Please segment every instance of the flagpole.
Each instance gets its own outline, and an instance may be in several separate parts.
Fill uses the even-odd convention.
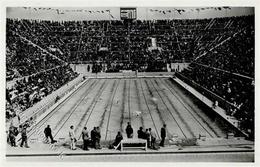
[[[146,6],[146,20],[148,20],[148,8]]]

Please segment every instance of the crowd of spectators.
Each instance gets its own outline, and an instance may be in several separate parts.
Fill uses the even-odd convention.
[[[63,85],[67,83],[76,77],[78,74],[72,71],[72,69],[68,66],[60,66],[53,69],[42,72],[28,77],[24,77],[23,79],[19,80],[17,80],[15,84],[11,88],[7,88],[6,91],[6,118],[9,119],[11,118],[18,113],[23,111],[32,106],[43,98],[59,88]]]
[[[181,74],[190,80],[196,83],[214,93],[222,98],[230,104],[228,108],[226,107],[226,111],[227,115],[233,116],[240,120],[242,124],[240,128],[253,133],[254,123],[254,82],[250,79],[239,76],[234,76],[234,74],[228,73],[199,65],[195,64],[191,64],[189,69],[185,69]],[[215,101],[214,96],[210,96],[211,100]],[[225,107],[226,106],[221,106],[221,107]],[[243,123],[246,122],[246,124]]]
[[[208,50],[205,55],[197,59],[197,60],[190,64],[189,68],[184,70],[181,74],[190,80],[209,90],[222,98],[230,104],[227,110],[227,114],[236,117],[240,122],[240,128],[244,130],[250,134],[254,134],[254,61],[254,21],[252,17],[242,19],[244,24],[237,25],[238,29],[236,33],[228,40],[211,50]]]
[[[62,62],[54,57],[48,55],[39,48],[40,47],[52,54],[65,61],[70,63],[93,62],[95,68],[92,72],[97,72],[101,70],[101,66],[94,63],[98,61],[107,64],[107,72],[118,72],[119,70],[162,71],[166,70],[166,63],[171,62],[187,62],[194,61],[186,71],[182,72],[186,77],[201,85],[233,104],[230,114],[241,120],[241,127],[253,131],[254,107],[254,16],[241,16],[239,17],[232,17],[205,19],[169,20],[135,20],[128,22],[120,20],[88,21],[52,21],[7,19],[6,57],[7,73],[7,80],[19,77],[31,75],[42,71],[46,71],[20,81],[10,90],[7,90],[7,110],[13,110],[17,108],[24,110],[38,101],[42,98],[40,94],[46,95],[72,79],[77,75],[66,66],[62,66]],[[151,51],[148,48],[152,46],[151,37],[156,39],[159,50]],[[25,37],[28,41],[21,39],[21,37]],[[46,70],[54,68],[54,70],[47,71]],[[200,59],[197,57],[203,55]]]
[[[15,32],[52,53],[67,62],[72,62],[76,63],[87,62],[100,61],[108,63],[121,63],[134,64],[131,66],[121,66],[120,68],[134,69],[143,66],[148,67],[148,65],[155,67],[151,64],[147,64],[147,61],[163,63],[181,61],[191,61],[196,57],[235,33],[248,25],[252,20],[254,16],[244,16],[240,17],[233,17],[209,19],[204,19],[194,20],[190,19],[184,20],[135,20],[131,22],[127,22],[120,20],[86,21],[62,21],[24,20],[7,19],[8,38],[12,39]],[[151,45],[151,38],[156,38],[157,43],[157,47],[161,48],[161,51],[149,51],[148,49]],[[10,48],[10,55],[14,49]],[[8,41],[7,48],[11,47]],[[229,48],[234,49],[236,45]],[[251,30],[244,33],[251,33]],[[253,51],[248,50],[249,54]],[[249,38],[247,43],[251,42]],[[236,55],[238,58],[242,55]],[[237,71],[240,69],[233,69]]]
[[[49,56],[41,50],[31,45],[27,42],[20,39],[20,37],[15,35],[11,36],[7,34],[7,38],[6,61],[7,76],[6,77],[7,81],[9,81],[15,78],[31,75],[35,73],[43,71],[47,69],[53,68],[62,64],[60,61],[50,56]]]

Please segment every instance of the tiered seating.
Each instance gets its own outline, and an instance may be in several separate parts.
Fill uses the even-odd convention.
[[[67,62],[76,63],[85,62],[101,62],[106,63],[108,68],[107,72],[111,71],[115,72],[124,69],[129,69],[143,71],[164,71],[167,62],[193,61],[189,68],[182,73],[189,79],[192,80],[233,104],[230,110],[230,114],[242,120],[242,129],[243,128],[252,130],[252,125],[254,114],[254,16],[243,16],[241,17],[234,17],[194,20],[165,20],[147,21],[135,20],[132,22],[126,22],[118,20],[108,21],[67,21],[61,22],[53,21],[19,20],[7,19],[7,80],[17,77],[26,76],[62,65],[61,61],[43,53],[42,50],[21,39],[20,35],[25,38],[63,60]],[[67,79],[59,83],[54,82],[41,84],[30,81],[28,88],[30,90],[24,90],[24,85],[25,81],[18,82],[15,89],[20,93],[25,91],[32,93],[32,88],[36,86],[50,90],[56,89],[63,84],[67,82],[75,76],[67,67],[59,67],[65,70],[56,71],[59,75],[70,71]],[[151,45],[151,37],[156,38],[158,47],[162,48],[162,51],[155,51],[151,52],[147,50]],[[49,76],[47,71],[46,75],[41,74],[34,76],[38,80],[44,80],[48,81]],[[99,69],[99,63],[93,66]],[[104,47],[106,51],[99,51]],[[26,105],[31,105],[31,103],[26,103]],[[12,105],[16,103],[10,102]],[[41,79],[46,76],[47,78]]]
[[[241,128],[247,131],[254,132],[254,21],[252,16],[248,18],[235,18],[233,21],[233,26],[230,31],[234,31],[232,37],[224,43],[212,50],[207,52],[205,55],[199,58],[190,65],[189,69],[184,70],[182,74],[186,77],[211,91],[224,99],[231,104],[227,110],[227,114],[235,117],[241,121]]]
[[[8,88],[6,91],[6,96],[7,104],[6,102],[7,112],[7,117],[11,117],[14,113],[17,113],[25,110],[33,105],[39,101],[43,98],[59,88],[63,85],[75,78],[78,75],[74,72],[73,72],[69,66],[60,66],[60,67],[30,76],[27,78],[21,79],[23,80],[16,81],[16,83],[12,88]]]
[[[168,20],[146,21],[136,20],[130,23],[124,22],[119,20],[109,21],[72,21],[58,22],[54,21],[12,20],[8,19],[8,26],[11,27],[10,32],[16,32],[45,49],[58,56],[62,59],[68,62],[96,61],[97,60],[110,64],[114,62],[123,62],[122,68],[134,69],[139,66],[147,66],[146,62],[151,61],[164,62],[189,61],[198,55],[204,52],[208,49],[232,35],[239,29],[240,24],[243,28],[244,21],[249,17],[231,17],[229,18],[208,19],[198,20]],[[150,52],[147,50],[151,43],[150,37],[156,38],[157,42],[157,46],[162,48],[162,52]],[[109,50],[105,54],[98,51],[101,47],[105,47]]]

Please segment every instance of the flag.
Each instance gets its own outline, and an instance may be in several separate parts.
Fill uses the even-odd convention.
[[[108,51],[108,48],[106,47],[101,47],[100,46],[99,51]]]
[[[112,14],[109,15],[111,16],[109,17],[114,18]]]

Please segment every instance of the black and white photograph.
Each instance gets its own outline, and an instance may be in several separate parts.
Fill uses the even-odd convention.
[[[255,83],[256,47],[256,5],[205,5],[198,3],[194,5],[177,5],[173,3],[139,4],[123,4],[91,5],[70,1],[71,6],[58,0],[56,4],[52,3],[36,4],[6,4],[2,6],[5,15],[1,24],[4,31],[3,52],[1,56],[3,73],[2,112],[4,132],[1,149],[7,162],[167,162],[176,162],[247,163],[253,164],[256,162],[255,149],[257,122],[255,115]]]

